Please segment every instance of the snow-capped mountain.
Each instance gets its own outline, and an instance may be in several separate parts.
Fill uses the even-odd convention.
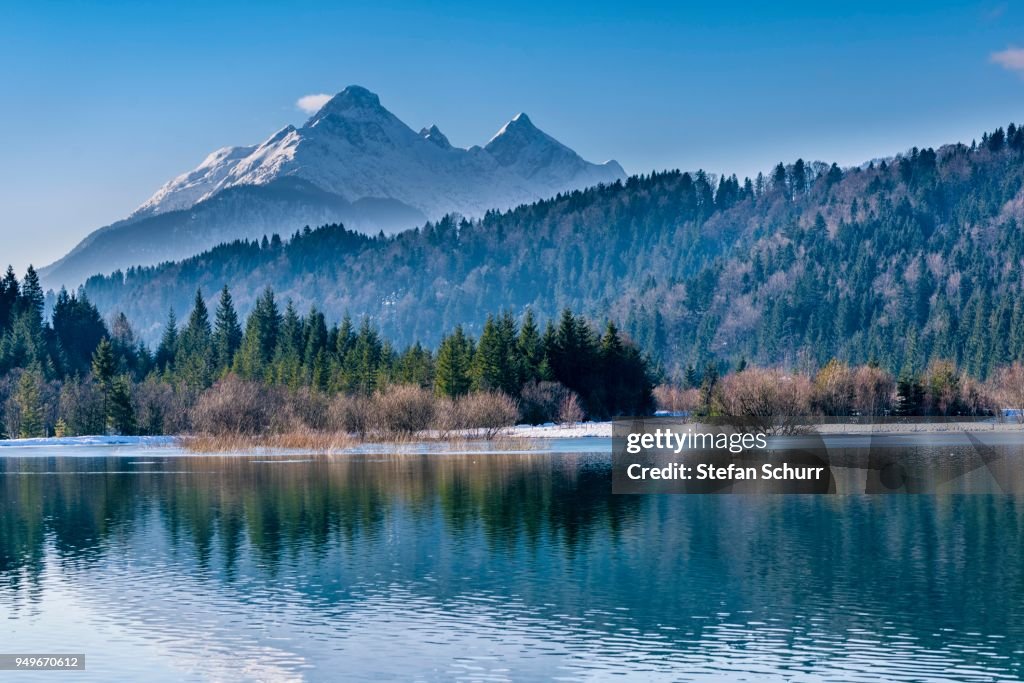
[[[89,275],[134,265],[148,265],[193,254],[226,240],[260,237],[268,232],[288,234],[307,225],[339,221],[361,230],[393,232],[454,212],[474,218],[491,209],[504,209],[566,191],[625,178],[624,170],[614,161],[592,164],[536,127],[524,113],[513,117],[484,147],[455,148],[435,125],[416,132],[382,106],[377,95],[361,87],[350,86],[329,101],[300,128],[287,126],[256,146],[222,148],[209,155],[198,167],[169,181],[127,218],[91,234],[65,257],[40,272],[48,286],[76,285]]]

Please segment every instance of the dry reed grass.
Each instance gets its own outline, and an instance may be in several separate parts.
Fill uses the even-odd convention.
[[[276,450],[297,450],[328,454],[342,451],[358,444],[359,440],[346,433],[297,429],[289,432],[270,434],[198,434],[181,437],[181,444],[187,450],[197,453],[213,453],[244,452],[263,449]]]

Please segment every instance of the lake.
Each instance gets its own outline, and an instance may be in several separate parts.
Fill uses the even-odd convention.
[[[999,495],[934,496],[924,495],[612,495],[608,441],[590,439],[525,453],[365,453],[342,456],[184,456],[172,448],[5,448],[0,458],[0,652],[85,652],[86,672],[8,674],[11,680],[509,681],[604,680],[621,673],[638,680],[965,681],[1019,680],[1024,674],[1024,498]]]

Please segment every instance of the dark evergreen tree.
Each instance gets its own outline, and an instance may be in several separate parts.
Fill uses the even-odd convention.
[[[468,393],[472,384],[471,367],[474,349],[471,341],[465,335],[461,326],[456,326],[454,332],[442,340],[438,350],[435,373],[435,390],[438,395],[453,397],[457,397]]]
[[[260,297],[246,322],[246,326],[239,350],[234,359],[234,369],[241,377],[249,379],[271,379],[273,371],[272,363],[276,349],[281,321],[281,316],[275,301],[273,292],[268,286]]]
[[[231,366],[242,339],[242,332],[229,289],[226,284],[222,289],[216,313],[213,334],[213,345],[217,372],[220,373]]]
[[[203,388],[212,384],[214,371],[214,348],[208,310],[200,290],[196,289],[192,312],[178,340],[174,363],[176,377],[188,386],[195,388]]]
[[[516,343],[518,356],[520,360],[520,378],[522,383],[535,382],[544,379],[543,365],[544,361],[544,346],[532,309],[527,309],[526,313],[519,331],[519,335]]]
[[[120,375],[113,381],[108,402],[109,406],[109,425],[117,434],[132,435],[138,432],[135,410],[131,394],[132,381],[128,375]]]
[[[176,317],[173,308],[169,309],[167,319],[163,331],[155,356],[155,365],[161,371],[166,371],[170,370],[177,353],[178,339],[178,331]]]

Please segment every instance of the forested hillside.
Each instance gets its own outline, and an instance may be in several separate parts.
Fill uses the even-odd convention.
[[[147,339],[155,339],[169,308],[188,310],[197,287],[208,296],[228,283],[244,313],[267,285],[303,310],[314,304],[330,318],[367,315],[387,337],[401,344],[417,340],[436,345],[442,332],[460,324],[478,334],[487,311],[506,310],[519,317],[530,307],[539,320],[553,319],[566,306],[596,320],[612,319],[671,375],[682,377],[687,366],[749,362],[811,369],[834,357],[852,363],[877,362],[895,373],[920,371],[934,358],[948,359],[980,379],[994,367],[1024,356],[1024,309],[1021,304],[1024,201],[1024,131],[1012,124],[971,144],[910,151],[887,161],[851,169],[799,161],[752,180],[675,172],[658,173],[570,194],[473,221],[451,218],[391,237],[368,237],[335,225],[265,240],[224,245],[185,261],[90,278],[86,294],[104,313],[125,312]]]

